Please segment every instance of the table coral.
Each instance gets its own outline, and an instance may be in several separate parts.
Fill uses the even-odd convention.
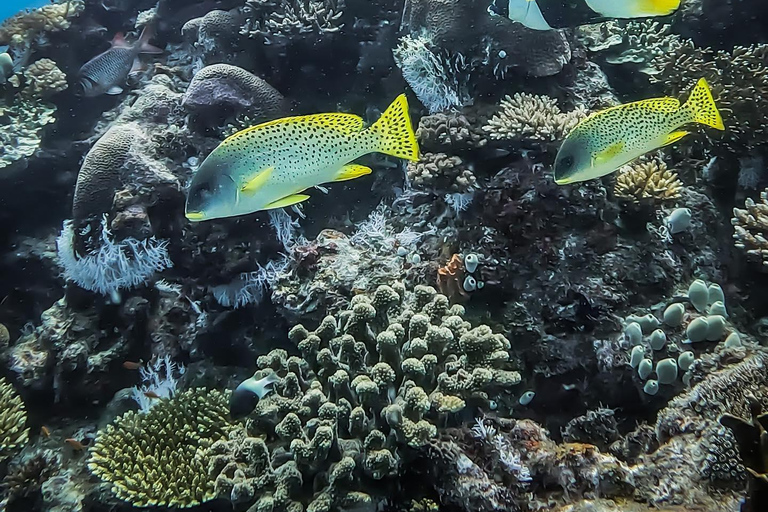
[[[634,202],[645,200],[663,201],[680,198],[681,194],[682,184],[678,178],[677,173],[668,169],[665,162],[654,159],[646,162],[636,162],[621,168],[617,177],[614,192],[617,197]]]
[[[228,419],[228,395],[215,390],[192,389],[165,400],[144,414],[131,411],[119,417],[99,433],[90,455],[88,467],[100,479],[110,484],[117,497],[137,507],[162,506],[188,508],[215,498],[214,482],[206,477],[213,444],[227,437],[228,432],[234,427]]]
[[[27,443],[29,430],[26,426],[27,416],[24,403],[11,384],[1,377],[0,378],[0,456],[7,456],[16,449],[21,447]]]
[[[736,247],[746,252],[748,258],[762,263],[762,269],[768,272],[768,189],[762,192],[758,204],[750,198],[745,199],[745,209],[734,208],[734,216],[731,221],[735,229],[734,237]]]
[[[518,373],[508,368],[510,342],[484,325],[474,328],[462,318],[464,307],[450,305],[448,299],[430,287],[417,286],[411,291],[400,284],[379,287],[371,296],[357,295],[346,310],[327,316],[313,332],[298,324],[289,332],[289,339],[297,345],[302,357],[290,356],[280,348],[258,358],[257,378],[274,371],[282,378],[274,393],[261,400],[247,422],[247,432],[236,432],[213,448],[218,455],[210,467],[219,492],[237,502],[256,502],[254,510],[272,507],[288,510],[307,510],[319,512],[371,501],[371,486],[360,488],[360,482],[380,480],[400,475],[402,450],[422,446],[437,434],[437,424],[460,412],[467,404],[482,405],[521,381]],[[313,495],[296,483],[312,481],[323,482]]]

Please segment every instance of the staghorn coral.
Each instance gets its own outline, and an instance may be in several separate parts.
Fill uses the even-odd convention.
[[[648,161],[632,163],[621,168],[617,177],[614,188],[614,192],[617,197],[634,202],[639,202],[643,200],[665,201],[680,198],[681,194],[682,184],[678,178],[677,173],[668,169],[666,163],[656,159]]]
[[[422,153],[418,161],[407,163],[407,175],[410,182],[415,188],[431,190],[464,193],[474,190],[477,186],[477,181],[470,167],[460,157],[447,155],[443,153]]]
[[[580,107],[568,113],[562,113],[555,100],[546,96],[523,93],[516,93],[513,97],[507,96],[500,103],[498,112],[492,117],[484,129],[493,140],[528,140],[552,142],[564,138],[571,129],[580,121],[586,117],[586,110]]]
[[[0,376],[0,456],[7,457],[10,453],[26,444],[28,440],[28,434],[29,430],[26,426],[27,416],[25,406],[21,398],[17,393],[13,386]]]
[[[131,411],[119,417],[99,432],[88,461],[88,468],[102,480],[110,484],[117,497],[137,507],[162,506],[188,508],[215,498],[214,482],[206,477],[213,444],[227,437],[228,433],[234,426],[228,421],[228,395],[222,392],[197,388],[185,391],[161,402],[144,414]]]
[[[24,72],[24,76],[28,85],[22,93],[37,97],[45,97],[50,96],[67,89],[68,85],[66,76],[51,59],[44,58],[37,61],[30,65]]]
[[[733,208],[734,216],[731,221],[735,231],[733,235],[736,247],[746,252],[748,258],[761,264],[762,271],[768,271],[768,188],[761,193],[759,204],[750,198],[745,199],[745,209]]]
[[[474,327],[462,319],[464,308],[450,305],[447,298],[430,287],[418,286],[409,292],[402,284],[379,287],[371,296],[357,295],[346,310],[326,317],[313,332],[298,324],[289,333],[290,340],[297,345],[302,357],[290,356],[280,348],[258,358],[257,379],[274,372],[282,378],[271,394],[259,401],[247,424],[247,432],[232,433],[229,441],[218,443],[213,449],[219,456],[211,466],[211,477],[216,479],[218,492],[241,504],[256,502],[252,510],[270,509],[295,510],[326,511],[376,501],[368,493],[377,488],[360,484],[400,475],[402,450],[424,446],[437,432],[436,424],[460,412],[468,404],[487,406],[491,397],[520,382],[519,373],[508,369],[509,341],[486,326]],[[313,495],[296,483],[303,481],[319,483]]]
[[[344,0],[247,0],[244,9],[246,20],[240,30],[241,34],[246,35],[251,38],[262,38],[270,42],[286,42],[292,39],[301,37],[314,38],[336,33],[344,26],[341,20],[343,14]]]
[[[63,2],[49,5],[30,11],[23,11],[4,22],[0,27],[0,44],[8,44],[19,45],[29,42],[41,33],[54,32],[65,30],[71,26],[71,19],[78,16],[84,9],[84,2],[80,0],[68,0]]]

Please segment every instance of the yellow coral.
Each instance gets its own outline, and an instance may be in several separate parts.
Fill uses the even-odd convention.
[[[26,426],[27,416],[24,404],[12,385],[0,376],[0,455],[6,456],[13,450],[22,446],[27,443],[29,430]]]
[[[68,29],[71,24],[70,19],[79,15],[84,10],[84,2],[80,0],[69,0],[64,2],[48,5],[32,11],[24,11],[12,17],[0,25],[0,43],[18,45],[29,41],[42,32],[54,32]]]
[[[617,197],[635,202],[649,199],[658,201],[676,199],[680,197],[683,186],[675,172],[668,169],[665,163],[656,159],[645,162],[639,162],[625,166],[620,170],[615,185],[614,192]]]
[[[33,63],[25,70],[24,75],[28,84],[23,93],[38,97],[43,97],[52,95],[62,91],[66,90],[68,86],[66,74],[60,70],[54,61],[50,59],[44,58]]]
[[[768,273],[768,188],[761,193],[761,200],[757,203],[750,198],[746,199],[744,209],[734,208],[734,216],[731,221],[735,229],[734,238],[736,247],[746,252],[748,258],[762,263],[762,269]]]
[[[532,95],[524,93],[517,93],[513,96],[506,96],[500,103],[498,112],[490,119],[484,130],[489,133],[490,138],[496,140],[523,140],[554,141],[564,138],[587,114],[586,110],[581,107],[564,114],[557,105],[557,101],[545,95]]]
[[[89,469],[102,480],[110,483],[117,497],[137,507],[160,506],[187,508],[215,498],[214,481],[208,477],[208,468],[211,457],[211,448],[215,442],[226,439],[230,430],[235,426],[228,421],[228,395],[215,390],[193,389],[178,394],[171,399],[163,400],[145,413],[129,412],[119,417],[98,434],[88,464]]]

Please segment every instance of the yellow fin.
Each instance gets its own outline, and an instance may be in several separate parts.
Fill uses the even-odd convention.
[[[680,102],[674,98],[664,97],[666,98],[656,98],[639,101],[635,104],[647,111],[666,113],[676,113],[680,108]]]
[[[415,134],[413,130],[405,94],[401,94],[392,103],[375,123],[368,130],[378,138],[375,148],[376,151],[389,155],[413,161],[419,160],[419,149]]]
[[[274,167],[269,167],[259,172],[250,179],[240,188],[240,192],[244,194],[252,194],[259,190],[266,182],[271,175],[274,170]]]
[[[283,198],[273,202],[264,207],[264,209],[272,209],[285,207],[294,205],[304,201],[310,198],[310,195],[300,194],[295,194]]]
[[[369,174],[373,171],[368,167],[362,165],[356,164],[348,164],[342,167],[342,168],[333,180],[336,182],[340,181],[344,181],[353,179]]]
[[[674,143],[691,133],[687,131],[674,131],[667,135],[666,139],[663,144],[663,147]]]
[[[619,141],[598,152],[593,156],[592,161],[593,165],[600,165],[604,163],[609,161],[618,155],[624,150],[625,146],[625,141]]]
[[[680,6],[681,0],[631,0],[627,3],[631,6],[632,15],[636,17],[655,16],[665,16],[674,13]]]
[[[346,135],[350,135],[361,131],[364,126],[364,121],[360,116],[344,113],[327,113],[323,114],[313,114],[306,117],[309,121],[334,130]]]
[[[690,113],[691,117],[690,121],[706,125],[719,130],[725,130],[722,118],[715,103],[709,86],[705,79],[701,77],[684,106]]]

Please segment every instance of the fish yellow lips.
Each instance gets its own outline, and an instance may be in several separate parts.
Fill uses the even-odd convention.
[[[186,212],[186,218],[191,221],[199,221],[204,220],[205,216],[202,212]]]

